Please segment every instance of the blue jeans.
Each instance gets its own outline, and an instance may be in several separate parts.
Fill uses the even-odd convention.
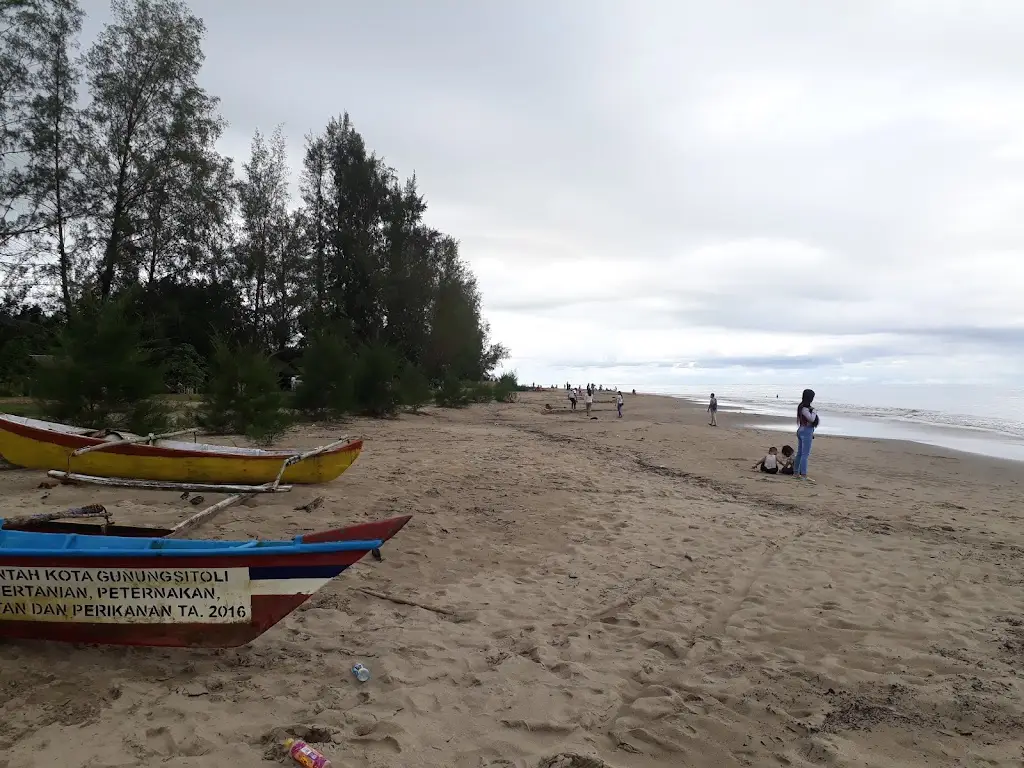
[[[798,445],[794,467],[794,474],[806,476],[808,471],[808,463],[813,441],[814,428],[809,426],[798,428],[797,434],[798,440]]]

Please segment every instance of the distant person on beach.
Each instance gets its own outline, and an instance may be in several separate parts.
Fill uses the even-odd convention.
[[[797,429],[798,443],[794,468],[794,477],[807,480],[808,462],[812,447],[814,432],[820,423],[820,419],[815,412],[812,405],[816,393],[810,389],[805,389],[802,394],[801,402],[797,410],[798,431]]]
[[[784,445],[781,450],[782,462],[779,470],[779,474],[786,475],[794,475],[794,451],[792,447],[788,445]]]
[[[593,393],[592,389],[588,386],[587,391],[585,398],[585,403],[586,413],[588,417],[590,416],[593,402]]]
[[[710,415],[710,420],[709,425],[713,426],[717,426],[717,413],[718,405],[716,397],[714,393],[711,393],[709,405],[707,410]]]
[[[779,470],[778,455],[777,447],[773,446],[769,448],[768,453],[752,468],[764,473],[773,474],[778,474]]]
[[[568,398],[570,402],[571,406],[571,410],[576,410],[577,402],[577,392],[573,389],[568,389]]]
[[[622,414],[623,406],[624,402],[622,394],[620,390],[616,395],[616,404],[617,408],[618,418],[622,418]]]

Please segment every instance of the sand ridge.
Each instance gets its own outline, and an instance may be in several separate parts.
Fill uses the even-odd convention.
[[[617,420],[608,395],[598,399],[595,422],[565,411],[564,396],[531,392],[519,403],[352,422],[343,429],[367,438],[365,453],[338,482],[238,506],[207,532],[221,537],[280,536],[410,512],[416,517],[383,551],[383,562],[366,559],[249,647],[220,651],[126,649],[14,643],[0,645],[0,689],[5,692],[0,738],[9,765],[130,766],[281,765],[276,743],[289,732],[318,741],[337,766],[413,766],[594,768],[598,766],[1017,766],[1024,757],[1024,568],[1023,465],[958,455],[908,444],[834,438],[816,439],[810,467],[817,486],[749,470],[777,434],[738,429],[734,415],[720,411],[718,429],[707,428],[702,409],[668,398],[626,396],[626,418]],[[171,523],[195,510],[172,493],[56,487],[42,500],[39,472],[0,472],[8,515],[99,500],[122,522]],[[285,442],[304,446],[328,440],[342,428],[320,425],[295,431]],[[360,686],[348,671],[356,660],[372,668],[373,680]],[[327,500],[313,512],[294,509],[318,494]],[[380,595],[421,603],[424,607],[392,603]]]

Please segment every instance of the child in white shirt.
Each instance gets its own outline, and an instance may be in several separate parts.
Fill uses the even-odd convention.
[[[777,453],[777,448],[773,446],[769,450],[765,457],[752,468],[768,474],[778,474],[779,468]]]

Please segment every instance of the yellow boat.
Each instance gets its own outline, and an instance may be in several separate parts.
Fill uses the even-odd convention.
[[[51,470],[109,478],[122,478],[183,483],[246,484],[258,485],[278,481],[284,484],[313,484],[330,482],[338,477],[355,461],[362,449],[362,440],[340,440],[315,452],[298,449],[265,450],[161,439],[141,438],[123,433],[100,434],[92,430],[0,413],[0,456],[10,464],[28,469]],[[279,478],[284,462],[289,459],[293,461]]]

